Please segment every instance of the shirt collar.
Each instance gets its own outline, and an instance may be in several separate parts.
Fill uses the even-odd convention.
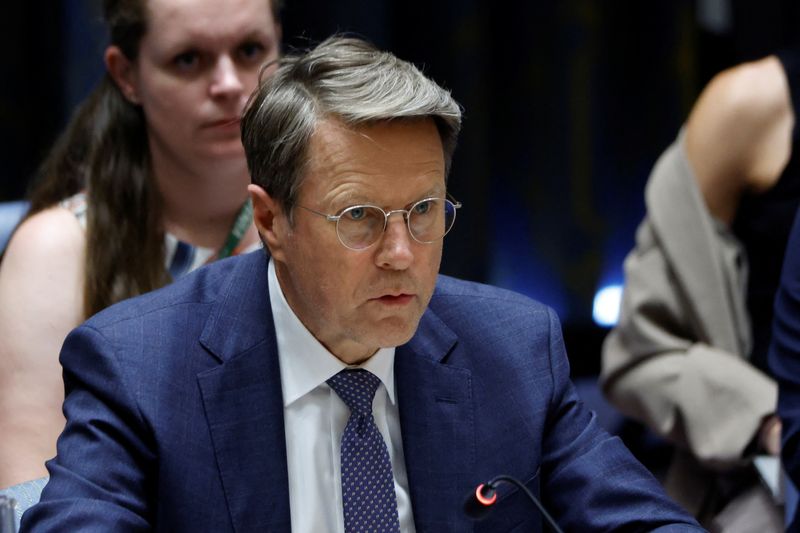
[[[288,304],[281,289],[276,273],[273,259],[270,258],[268,269],[268,284],[270,301],[275,327],[282,383],[284,408],[322,384],[339,372],[347,368],[362,368],[370,371],[380,379],[387,391],[390,401],[395,405],[394,378],[393,374],[394,366],[395,347],[382,348],[364,363],[357,367],[347,365],[330,353],[311,333],[300,320]]]

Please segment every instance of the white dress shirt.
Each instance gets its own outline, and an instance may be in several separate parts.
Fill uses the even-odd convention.
[[[349,408],[327,384],[326,380],[348,367],[325,348],[307,329],[289,306],[279,285],[272,258],[268,270],[269,293],[276,333],[282,385],[290,503],[291,527],[294,533],[344,532],[344,525],[340,470],[341,466],[340,453],[341,438],[350,414]],[[400,528],[402,532],[415,533],[401,437],[399,415],[394,385],[394,348],[383,348],[360,367],[370,371],[381,380],[373,404],[373,413],[376,424],[386,443],[391,461],[398,506]]]

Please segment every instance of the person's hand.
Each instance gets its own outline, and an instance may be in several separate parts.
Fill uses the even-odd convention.
[[[776,456],[780,454],[781,444],[781,437],[782,425],[780,420],[777,415],[770,415],[763,420],[759,433],[759,446],[762,450],[771,455]]]

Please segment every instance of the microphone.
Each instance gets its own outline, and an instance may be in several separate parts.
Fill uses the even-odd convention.
[[[555,533],[564,533],[539,501],[523,483],[510,476],[500,475],[485,483],[478,485],[475,490],[470,493],[465,501],[463,510],[466,515],[474,520],[482,520],[492,509],[497,500],[496,487],[502,483],[509,483],[517,487],[526,494],[539,510],[545,521]]]

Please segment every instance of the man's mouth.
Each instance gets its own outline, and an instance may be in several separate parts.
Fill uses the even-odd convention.
[[[403,293],[398,294],[387,294],[374,299],[379,302],[386,305],[394,305],[401,306],[410,303],[413,299],[415,295]]]

